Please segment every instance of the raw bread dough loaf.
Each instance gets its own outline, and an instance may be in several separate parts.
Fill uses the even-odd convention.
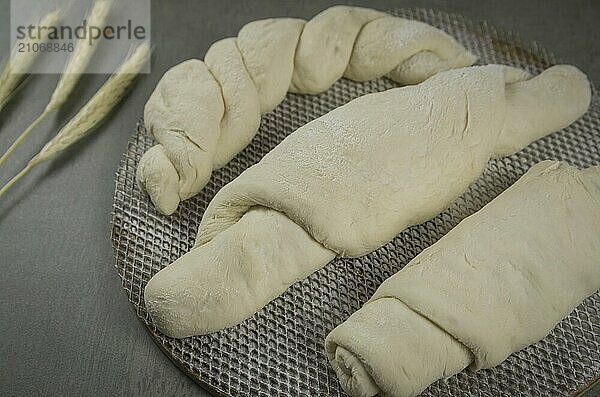
[[[198,193],[208,181],[213,170],[223,166],[248,144],[258,129],[261,114],[273,110],[283,99],[288,91],[313,94],[324,91],[342,76],[357,80],[367,80],[387,75],[400,83],[417,83],[440,71],[474,64],[476,58],[446,33],[421,22],[403,19],[370,9],[345,6],[335,6],[324,11],[308,22],[301,19],[275,18],[250,22],[241,29],[237,38],[229,38],[216,42],[209,48],[204,61],[189,60],[167,71],[146,104],[144,117],[146,126],[160,144],[144,154],[137,171],[138,184],[148,192],[155,206],[165,215],[174,212],[179,202]]]
[[[335,256],[357,256],[366,254],[388,242],[405,228],[431,218],[449,205],[480,175],[489,159],[510,146],[513,140],[523,145],[571,123],[585,112],[590,102],[590,87],[585,75],[572,66],[556,66],[531,79],[522,70],[498,65],[490,65],[443,72],[418,85],[399,88],[359,98],[300,128],[289,136],[261,160],[219,191],[204,213],[195,247],[188,253],[152,278],[145,289],[146,307],[158,327],[168,335],[180,337],[209,332],[233,325],[254,313],[294,282],[321,267]]]
[[[253,206],[262,206],[279,211],[309,232],[313,238],[340,256],[353,257],[364,255],[382,246],[407,227],[429,219],[450,205],[480,175],[489,159],[497,155],[497,144],[504,152],[510,141],[516,140],[523,146],[551,132],[569,125],[588,109],[591,94],[586,76],[573,66],[554,66],[535,78],[538,83],[520,81],[529,77],[520,69],[499,65],[489,65],[453,70],[438,74],[418,85],[399,88],[360,97],[303,126],[287,137],[258,163],[246,170],[217,193],[205,211],[199,229],[196,246],[203,245],[234,224]],[[528,112],[523,111],[521,102],[512,102],[514,90],[526,92],[516,98],[527,97]],[[521,127],[513,123],[513,113],[528,119]]]
[[[451,376],[470,364],[473,369],[489,368],[499,364],[511,354],[545,337],[552,328],[587,297],[600,287],[600,166],[581,170],[557,162],[545,161],[534,166],[516,183],[474,215],[467,218],[436,243],[423,251],[402,270],[386,280],[366,304],[330,333],[325,342],[327,354],[345,391],[352,396],[415,396],[437,379]]]

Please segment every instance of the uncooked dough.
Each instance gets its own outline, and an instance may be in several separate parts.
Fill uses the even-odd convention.
[[[160,144],[145,153],[137,170],[137,182],[150,196],[157,209],[165,214],[173,214],[179,202],[197,194],[208,181],[213,170],[223,166],[248,144],[258,129],[261,114],[273,110],[283,99],[288,91],[313,94],[325,91],[343,75],[354,80],[374,79],[385,75],[401,83],[417,83],[442,70],[472,65],[477,59],[446,33],[421,22],[403,19],[370,9],[346,6],[335,6],[322,12],[309,21],[291,18],[274,18],[250,22],[241,29],[237,38],[226,38],[215,43],[209,48],[204,61],[188,60],[167,71],[146,104],[144,116],[146,126]]]
[[[367,303],[329,334],[325,342],[327,355],[345,391],[352,396],[416,396],[435,380],[453,375],[470,364],[473,369],[489,368],[499,364],[511,354],[543,338],[584,299],[600,288],[600,166],[580,170],[559,162],[545,161],[533,166],[521,179],[478,212],[464,220],[436,243],[423,251],[403,269],[385,281]]]
[[[418,85],[403,87],[361,97],[303,126],[289,136],[261,160],[219,191],[205,211],[194,248],[151,279],[145,290],[146,307],[157,326],[167,335],[181,337],[212,332],[238,323],[258,310],[293,283],[323,266],[336,256],[358,256],[371,252],[388,242],[405,228],[431,218],[451,204],[482,172],[489,158],[517,150],[532,141],[570,124],[585,112],[590,102],[590,86],[585,75],[573,66],[555,66],[532,78],[519,69],[498,65],[487,65],[443,72]]]

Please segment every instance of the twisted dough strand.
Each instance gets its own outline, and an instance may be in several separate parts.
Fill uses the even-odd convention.
[[[283,99],[288,91],[310,94],[322,93],[343,76],[359,82],[385,76],[401,83],[417,83],[440,71],[474,64],[476,58],[447,34],[427,24],[391,16],[375,10],[338,5],[322,12],[309,21],[290,18],[274,18],[250,22],[241,29],[237,38],[226,38],[215,43],[209,48],[204,61],[188,60],[167,71],[145,106],[145,124],[159,144],[144,154],[138,166],[137,177],[140,187],[148,192],[155,206],[166,215],[175,211],[180,201],[197,194],[209,180],[212,170],[223,166],[248,144],[258,129],[261,113],[272,111]]]

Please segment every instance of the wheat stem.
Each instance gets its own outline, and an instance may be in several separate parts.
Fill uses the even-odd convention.
[[[37,162],[33,162],[33,158],[26,166],[7,183],[1,188],[0,189],[0,198],[7,191],[22,177],[30,171]]]
[[[0,167],[20,144],[33,130],[50,112],[46,110],[38,116],[35,121],[30,124],[12,144],[0,158]]]

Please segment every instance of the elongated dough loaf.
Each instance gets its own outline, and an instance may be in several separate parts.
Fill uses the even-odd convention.
[[[490,158],[507,152],[506,147],[517,150],[534,140],[570,124],[588,109],[591,94],[586,76],[573,66],[555,66],[530,80],[524,70],[498,65],[487,65],[448,71],[434,76],[423,83],[360,97],[303,126],[285,139],[257,164],[249,168],[217,193],[205,211],[199,229],[196,246],[204,244],[235,223],[253,206],[262,206],[279,211],[309,232],[313,238],[340,256],[355,257],[367,254],[388,242],[406,227],[423,222],[445,209],[479,176]],[[522,109],[521,96],[527,97],[527,109]],[[527,122],[513,119],[514,115],[527,118]],[[524,93],[517,97],[515,91]]]
[[[160,329],[169,335],[179,337],[214,331],[240,322],[285,290],[293,282],[320,268],[335,256],[357,256],[366,254],[388,242],[405,228],[429,219],[451,204],[482,172],[489,158],[521,147],[534,140],[569,124],[584,113],[590,102],[590,87],[585,75],[572,66],[555,66],[530,79],[522,70],[498,65],[490,65],[443,72],[418,85],[404,87],[361,97],[300,128],[289,136],[261,160],[219,191],[207,208],[201,222],[195,248],[152,278],[145,289],[145,300],[148,311]]]
[[[600,166],[581,170],[557,162],[545,161],[534,166],[517,182],[477,213],[467,218],[436,243],[422,252],[403,269],[385,281],[366,304],[330,333],[325,342],[327,354],[345,390],[352,396],[415,396],[437,379],[451,376],[470,364],[473,369],[489,368],[499,364],[511,354],[545,337],[552,328],[587,297],[600,288]]]
[[[204,61],[188,60],[167,71],[146,104],[144,117],[146,126],[159,143],[142,157],[136,174],[140,187],[147,191],[156,207],[165,215],[174,212],[180,202],[198,193],[209,180],[212,170],[223,166],[248,144],[258,129],[261,114],[273,110],[283,99],[288,91],[313,94],[323,92],[342,76],[361,81],[387,76],[401,83],[417,83],[442,70],[472,65],[477,59],[446,33],[421,22],[403,19],[370,9],[336,5],[322,12],[309,21],[291,18],[274,18],[250,22],[241,29],[237,38],[226,38],[215,43],[209,48]]]

